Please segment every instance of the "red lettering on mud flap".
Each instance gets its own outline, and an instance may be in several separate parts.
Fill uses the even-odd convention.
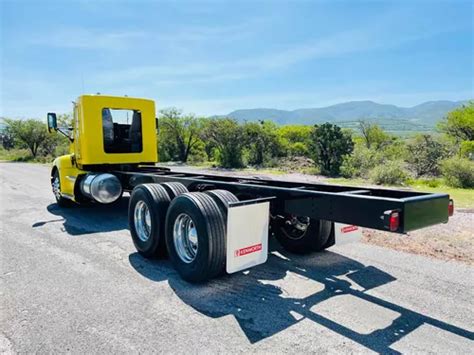
[[[341,233],[347,233],[358,230],[358,227],[353,225],[349,225],[351,226],[346,226],[342,228],[341,229]]]
[[[262,250],[262,244],[260,243],[255,245],[254,245],[239,249],[235,250],[234,255],[234,257],[237,257],[246,255],[252,253],[257,252]]]

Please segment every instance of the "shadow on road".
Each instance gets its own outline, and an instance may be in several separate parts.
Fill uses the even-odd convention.
[[[278,333],[304,320],[309,320],[377,352],[384,353],[398,353],[390,346],[422,325],[426,324],[474,341],[473,332],[430,317],[370,294],[366,292],[396,280],[393,276],[377,268],[329,251],[308,256],[298,256],[287,253],[272,239],[270,245],[271,253],[266,264],[261,265],[244,272],[221,277],[204,284],[190,284],[182,280],[167,260],[146,260],[137,253],[129,255],[129,262],[136,271],[151,281],[159,282],[166,280],[181,300],[201,313],[212,318],[233,315],[250,342],[254,343]],[[127,209],[129,197],[124,197],[113,206],[96,205],[66,209],[53,204],[47,207],[48,211],[61,218],[35,222],[32,227],[40,227],[48,223],[62,222],[68,234],[75,236],[128,229]],[[386,326],[373,327],[376,322],[370,312],[356,312],[361,305],[365,309],[384,309],[393,316]],[[339,309],[341,296],[351,298],[353,309]],[[356,322],[371,325],[371,329],[360,329]]]
[[[93,233],[110,232],[121,230],[128,229],[128,210],[129,196],[124,196],[112,205],[90,204],[92,205],[80,205],[69,208],[61,208],[55,203],[48,205],[47,210],[52,214],[62,218],[35,222],[32,226],[34,228],[42,227],[46,224],[51,223],[63,222],[64,229],[70,236],[79,236]]]
[[[271,336],[305,319],[312,321],[362,345],[374,351],[382,353],[398,353],[390,346],[423,324],[428,324],[446,331],[473,340],[474,336],[472,332],[424,315],[367,293],[368,290],[393,282],[395,278],[376,267],[363,265],[357,261],[329,251],[310,256],[296,256],[284,252],[272,241],[272,252],[267,263],[242,273],[222,277],[205,284],[195,285],[183,281],[166,260],[146,260],[137,253],[129,255],[130,264],[143,276],[153,281],[167,280],[172,288],[181,300],[201,313],[212,318],[233,315],[250,342],[254,343]],[[388,326],[366,331],[357,331],[354,326],[348,325],[347,318],[361,317],[361,313],[354,309],[347,309],[346,319],[342,323],[330,318],[337,310],[318,312],[318,305],[335,300],[342,296],[355,299],[354,308],[364,302],[368,309],[381,308],[395,315]],[[362,323],[373,325],[371,311],[365,313],[365,319],[354,319],[355,323]],[[307,293],[296,296],[299,293]]]

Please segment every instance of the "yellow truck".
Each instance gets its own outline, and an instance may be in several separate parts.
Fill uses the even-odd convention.
[[[97,95],[82,95],[74,102],[73,127],[58,127],[56,113],[47,113],[48,131],[64,134],[70,141],[69,154],[55,158],[51,172],[51,186],[58,205],[70,208],[83,203],[114,204],[125,192],[130,194],[128,217],[131,236],[137,251],[146,258],[161,254],[168,254],[173,265],[184,279],[191,282],[201,282],[225,273],[233,273],[265,262],[268,254],[268,238],[273,235],[286,250],[295,253],[309,253],[321,251],[335,244],[337,235],[364,227],[401,233],[448,221],[453,212],[453,202],[447,194],[433,194],[410,191],[269,180],[245,177],[212,175],[187,172],[177,172],[158,166],[155,103],[149,99]]]

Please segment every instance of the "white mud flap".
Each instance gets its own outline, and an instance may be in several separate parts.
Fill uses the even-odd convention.
[[[340,223],[334,223],[335,235],[337,241],[337,238],[341,238],[340,241],[343,238],[347,238],[349,237],[352,239],[359,239],[362,235],[362,231],[361,227],[353,225],[349,225]]]
[[[227,238],[226,269],[227,273],[234,273],[266,262],[268,255],[269,208],[270,207],[269,198],[236,202],[230,204],[228,209],[227,224]]]

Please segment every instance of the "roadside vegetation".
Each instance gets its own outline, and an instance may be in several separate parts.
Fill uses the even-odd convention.
[[[179,162],[187,164],[230,169],[252,168],[276,173],[285,172],[296,172],[321,175],[348,183],[359,182],[384,185],[409,186],[430,191],[465,189],[472,201],[474,182],[474,101],[451,112],[439,124],[435,133],[422,133],[406,137],[396,136],[385,131],[377,124],[361,120],[356,128],[342,128],[329,123],[314,126],[300,125],[278,125],[270,121],[242,122],[229,118],[202,118],[184,114],[175,108],[160,111],[157,137],[160,162]],[[0,152],[0,160],[50,162],[55,156],[67,153],[68,141],[64,136],[57,134],[48,134],[45,123],[35,119],[21,120],[3,119],[4,129],[1,135],[2,145]],[[63,115],[59,117],[59,124],[67,128],[71,122],[71,115]],[[460,199],[466,201],[469,197]]]
[[[49,163],[58,155],[67,154],[69,143],[67,138],[62,135],[56,134],[49,134],[45,123],[37,119],[17,120],[3,118],[2,121],[4,128],[0,133],[0,139],[1,143],[0,150],[0,160],[16,161],[21,162],[28,162]],[[67,127],[71,125],[72,119],[70,115],[60,115],[57,122],[62,126]]]

